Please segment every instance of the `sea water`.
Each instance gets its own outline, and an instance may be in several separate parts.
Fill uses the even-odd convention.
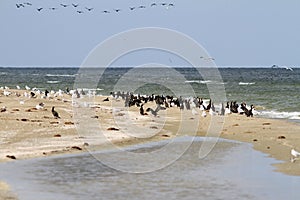
[[[89,154],[84,154],[61,156],[23,161],[16,161],[0,164],[0,177],[11,185],[12,189],[21,200],[27,200],[43,199],[47,200],[58,199],[79,199],[163,199],[231,199],[300,199],[300,178],[281,174],[273,171],[271,164],[279,162],[253,149],[250,145],[226,140],[220,140],[213,150],[204,159],[199,159],[199,150],[204,138],[196,137],[188,150],[177,160],[159,170],[145,173],[130,173],[118,170],[105,165]],[[133,146],[124,150],[136,153],[146,153],[163,147],[164,143],[160,142],[156,142]],[[174,143],[180,150],[190,138],[182,137],[177,139]],[[170,156],[168,152],[156,155],[166,159]],[[109,150],[96,153],[109,154]],[[113,156],[111,162],[119,163]],[[156,162],[154,158],[147,163]]]
[[[276,69],[268,68],[219,68],[218,70],[221,76],[221,81],[210,80],[202,76],[196,68],[181,67],[174,69],[185,78],[180,79],[164,69],[164,84],[154,84],[161,82],[162,76],[162,70],[158,68],[150,68],[138,69],[130,76],[144,84],[142,87],[132,88],[131,92],[149,95],[153,94],[162,95],[174,95],[174,91],[167,86],[171,86],[179,91],[180,95],[184,97],[190,95],[190,91],[185,91],[186,85],[190,85],[194,91],[196,96],[209,99],[212,91],[208,91],[208,85],[221,84],[225,88],[227,101],[237,101],[237,103],[246,102],[248,105],[253,104],[259,112],[260,116],[264,117],[294,120],[300,123],[300,103],[299,99],[300,85],[300,69],[296,68],[292,71],[280,68]],[[24,89],[26,85],[32,88],[55,90],[61,89],[66,91],[66,88],[73,89],[74,83],[79,72],[79,68],[0,68],[0,87],[8,86],[15,89],[17,84]],[[133,68],[123,67],[106,68],[97,85],[97,94],[104,95],[109,95],[111,91],[114,91],[114,86],[129,73],[131,73]],[[133,80],[129,78],[126,83],[130,83]],[[211,69],[200,69],[203,70],[213,70]]]

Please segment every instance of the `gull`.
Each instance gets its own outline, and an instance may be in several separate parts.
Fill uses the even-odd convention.
[[[52,7],[48,9],[52,10],[56,10],[58,8]]]
[[[129,7],[130,10],[134,10],[136,8],[134,7]]]
[[[28,2],[26,2],[23,4],[30,6],[32,6],[32,4]]]
[[[105,10],[103,11],[101,12],[103,13],[107,13],[105,14],[110,13],[109,11]]]
[[[151,7],[156,6],[158,5],[156,3],[152,3],[151,6]]]
[[[122,10],[120,9],[115,9],[114,8],[115,12],[120,12]]]
[[[216,59],[212,57],[208,57],[200,56],[200,58],[206,61],[214,60],[213,61]]]
[[[40,7],[42,8],[37,8],[38,13],[39,12],[44,8]]]
[[[0,112],[6,112],[7,108],[6,110],[6,106],[3,106],[0,110]]]
[[[83,12],[84,11],[79,11],[81,10],[77,11],[77,13],[82,14]]]
[[[16,86],[16,87],[19,91],[21,89],[19,85]]]
[[[5,89],[3,93],[5,97],[6,96],[8,96],[12,93],[6,90]]]
[[[69,5],[63,4],[59,4],[63,7],[67,7]]]
[[[291,162],[295,162],[300,155],[300,153],[293,149],[291,151],[291,155],[294,157],[291,158]]]
[[[169,3],[168,6],[171,7],[171,6],[174,7],[174,4],[173,3]]]
[[[91,8],[85,7],[86,10],[91,11],[95,8]]]
[[[43,109],[44,107],[44,103],[40,103],[36,105],[36,109],[39,110]]]
[[[143,5],[141,5],[140,4],[139,8],[143,9],[147,7]]]
[[[79,4],[73,4],[72,2],[73,7],[76,7],[74,8],[78,7]]]
[[[17,9],[18,8],[23,7],[25,7],[24,4],[16,4]]]

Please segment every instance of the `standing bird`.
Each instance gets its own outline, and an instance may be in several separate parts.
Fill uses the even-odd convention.
[[[221,107],[221,111],[220,115],[224,116],[225,114],[224,102],[223,104],[222,102]]]
[[[300,153],[293,149],[291,151],[292,159],[291,157],[291,162],[295,162],[296,160],[300,155]]]
[[[52,109],[52,113],[55,119],[60,118],[58,112],[54,110],[55,107],[53,105]]]
[[[140,113],[141,115],[145,115],[143,107],[143,103],[140,108]]]

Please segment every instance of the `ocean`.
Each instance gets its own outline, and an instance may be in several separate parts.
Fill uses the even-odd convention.
[[[12,191],[18,195],[20,200],[50,199],[143,199],[234,199],[299,199],[300,177],[290,176],[275,172],[272,164],[280,162],[260,152],[256,151],[248,144],[221,139],[205,159],[199,159],[199,150],[205,138],[197,137],[188,149],[184,149],[189,139],[182,137],[172,141],[175,149],[185,152],[179,159],[155,171],[142,173],[129,173],[108,166],[96,159],[95,155],[107,155],[111,163],[117,164],[122,161],[128,165],[133,164],[125,157],[121,159],[113,156],[114,152],[104,151],[96,152],[92,155],[87,153],[83,154],[66,155],[26,160],[20,160],[0,164],[0,179],[11,185]],[[244,102],[255,105],[261,117],[275,118],[300,122],[300,114],[299,92],[300,80],[300,69],[289,70],[283,69],[257,68],[222,68],[218,69],[221,79],[202,77],[196,69],[190,68],[163,69],[157,68],[141,68],[137,69],[125,68],[108,68],[96,81],[92,73],[83,80],[90,82],[97,82],[96,87],[87,89],[96,89],[97,95],[109,95],[111,91],[117,91],[121,88],[140,94],[178,95],[187,97],[193,94],[208,100],[214,91],[210,90],[212,85],[222,86],[225,90],[227,101]],[[73,89],[77,82],[79,77],[84,76],[78,68],[0,68],[0,86],[14,88],[18,85],[22,88],[26,86],[43,90]],[[122,150],[137,153],[150,153],[164,147],[170,140],[141,144]],[[137,163],[142,166],[149,164],[159,166],[161,162],[171,157],[170,152],[163,152],[155,159]]]
[[[246,102],[248,105],[253,104],[259,112],[260,117],[286,119],[300,123],[300,103],[299,99],[300,89],[300,68],[294,68],[293,71],[282,68],[221,68],[217,69],[221,76],[221,82],[218,78],[218,82],[211,80],[207,77],[202,77],[195,68],[185,67],[172,69],[148,68],[139,68],[139,70],[131,70],[134,68],[122,67],[114,67],[106,69],[97,83],[97,93],[101,95],[109,95],[111,91],[116,91],[116,85],[123,85],[128,91],[142,94],[173,95],[189,96],[191,93],[185,89],[187,85],[192,87],[195,95],[206,99],[210,98],[210,93],[208,85],[219,84],[225,87],[226,97],[228,101],[237,101],[237,103]],[[22,89],[26,86],[33,87],[43,90],[73,89],[75,81],[79,74],[79,68],[0,68],[0,87],[7,86],[14,89],[18,84]],[[137,88],[132,81],[138,81],[140,85]]]

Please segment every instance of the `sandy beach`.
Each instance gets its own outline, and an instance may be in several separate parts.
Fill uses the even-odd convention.
[[[9,90],[13,93],[6,97],[0,89],[0,108],[5,107],[5,111],[0,113],[0,142],[1,146],[0,153],[0,162],[10,162],[16,160],[43,157],[60,154],[76,153],[85,152],[88,150],[100,150],[105,148],[106,141],[112,142],[116,146],[130,145],[142,142],[161,140],[179,136],[183,134],[186,135],[195,134],[199,136],[205,136],[211,121],[211,116],[202,117],[200,113],[193,113],[190,111],[182,111],[178,108],[173,107],[159,113],[159,117],[155,117],[150,114],[146,115],[140,115],[138,107],[134,106],[128,109],[124,107],[124,101],[119,99],[117,100],[109,96],[109,101],[102,101],[108,97],[104,96],[97,96],[93,98],[93,104],[87,105],[88,109],[92,110],[91,120],[97,120],[101,126],[101,131],[105,136],[105,141],[93,132],[82,134],[78,133],[77,121],[74,118],[74,111],[73,106],[79,106],[72,104],[71,96],[65,94],[51,97],[46,99],[41,99],[39,95],[35,98],[29,98],[17,95],[26,92],[21,90]],[[282,162],[275,165],[277,171],[291,175],[300,176],[300,160],[292,163],[290,151],[294,148],[299,151],[300,135],[300,125],[282,120],[265,119],[256,117],[250,118],[236,114],[228,114],[225,118],[222,131],[220,137],[224,138],[253,144],[254,149],[261,151]],[[0,199],[15,199],[9,192],[9,187],[4,183],[0,183]],[[130,134],[130,125],[128,125],[128,120],[135,126],[147,131],[144,135]],[[59,114],[61,118],[55,119],[51,112],[52,105],[55,109]],[[181,124],[185,125],[184,133],[177,133]],[[44,107],[38,110],[35,106],[42,102],[44,103]],[[147,103],[144,107],[155,107],[154,103]],[[194,130],[195,125],[197,125],[197,130]],[[220,116],[214,116],[214,119],[218,118]]]

